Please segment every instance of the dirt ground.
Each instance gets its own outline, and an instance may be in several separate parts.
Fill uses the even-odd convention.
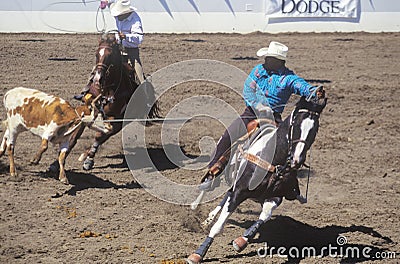
[[[216,238],[205,259],[206,263],[400,263],[400,140],[400,33],[260,34],[185,34],[181,35],[147,34],[141,49],[141,57],[146,74],[151,74],[173,63],[194,59],[213,59],[235,66],[247,73],[260,61],[254,53],[274,39],[290,46],[288,66],[311,83],[325,85],[329,99],[320,121],[320,130],[308,160],[312,167],[308,203],[303,205],[296,202],[285,201],[275,212],[271,220],[263,226],[255,240],[241,253],[235,253],[230,242],[242,234],[258,217],[261,206],[247,200],[232,216],[222,234]],[[0,263],[180,263],[199,246],[208,233],[199,225],[218,203],[218,199],[202,205],[194,212],[187,206],[167,203],[150,194],[136,183],[129,169],[123,162],[123,152],[120,133],[108,141],[97,154],[95,168],[89,172],[84,171],[77,157],[91,144],[93,132],[86,131],[67,160],[67,175],[71,185],[63,185],[46,169],[56,158],[56,148],[50,148],[38,166],[29,165],[29,161],[39,146],[41,140],[28,133],[20,134],[15,151],[18,177],[10,177],[8,171],[8,158],[4,155],[0,161]],[[35,88],[70,100],[83,87],[94,64],[98,35],[28,34],[0,34],[0,97],[16,85]],[[220,85],[194,81],[178,85],[159,99],[163,116],[178,102],[193,95],[205,95],[217,96],[228,102],[240,113],[244,108],[241,99]],[[258,250],[266,244],[270,247],[301,248],[313,247],[320,251],[329,245],[336,246],[339,234],[347,239],[346,248],[367,249],[368,256],[353,257],[348,255],[323,252],[319,258],[311,256],[295,259],[282,256],[275,250],[271,256],[259,257]],[[204,135],[217,140],[224,128],[215,122],[186,123],[180,134],[180,144],[187,155],[199,156],[199,141]],[[169,164],[161,149],[156,125],[150,130],[153,141],[149,145],[158,168],[178,182],[196,184],[202,174],[201,170],[188,172]],[[4,106],[0,105],[0,119],[5,119]],[[398,252],[395,259],[388,259],[391,252]],[[288,105],[284,115],[293,108]]]

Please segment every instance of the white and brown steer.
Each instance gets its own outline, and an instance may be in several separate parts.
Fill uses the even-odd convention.
[[[59,153],[58,160],[60,169],[59,172],[59,180],[68,185],[68,179],[66,178],[64,166],[66,157],[74,146],[83,132],[85,125],[81,118],[91,114],[88,104],[82,105],[75,108],[66,101],[61,98],[33,89],[18,87],[7,92],[4,97],[4,104],[7,115],[7,120],[3,122],[6,129],[0,147],[0,158],[7,148],[8,156],[9,154],[10,168],[10,173],[13,177],[17,175],[14,161],[14,148],[18,134],[24,131],[29,131],[35,135],[40,136],[42,140],[39,150],[31,161],[32,164],[38,164],[41,158],[43,153],[47,150],[49,141],[54,144],[59,144]]]

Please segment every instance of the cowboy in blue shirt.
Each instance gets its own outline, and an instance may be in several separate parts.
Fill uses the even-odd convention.
[[[207,190],[213,189],[218,183],[213,184],[213,179],[222,172],[229,159],[229,155],[225,155],[229,150],[231,146],[231,141],[234,142],[244,135],[247,131],[247,125],[258,117],[267,117],[274,118],[277,125],[282,121],[281,114],[292,93],[310,98],[314,96],[317,89],[298,76],[292,71],[285,66],[288,51],[288,47],[278,42],[272,41],[268,48],[261,48],[256,54],[261,57],[265,55],[265,62],[254,67],[244,84],[243,95],[246,104],[246,108],[243,114],[230,125],[218,142],[213,158],[208,166],[208,171],[201,181],[200,189]]]

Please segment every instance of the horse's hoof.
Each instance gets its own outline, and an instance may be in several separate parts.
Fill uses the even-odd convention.
[[[193,253],[192,253],[186,260],[187,263],[192,264],[196,264],[201,263],[202,259],[202,258],[199,254]]]
[[[208,191],[208,192],[212,191],[216,188],[220,186],[221,181],[221,177],[218,176],[212,179],[208,179],[201,183],[198,188],[202,191]]]
[[[234,240],[232,244],[233,244],[234,249],[238,252],[240,252],[246,248],[248,243],[246,239],[243,237],[238,237],[238,238]]]
[[[60,166],[58,161],[54,161],[49,167],[48,170],[51,172],[55,173],[59,172]]]
[[[69,182],[67,178],[63,178],[59,180],[61,181],[59,182],[65,183],[63,184],[69,185]]]
[[[90,170],[92,170],[94,166],[94,162],[93,158],[86,158],[83,164],[83,169],[87,171]]]

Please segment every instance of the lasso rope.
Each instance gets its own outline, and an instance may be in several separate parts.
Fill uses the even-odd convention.
[[[106,29],[107,24],[106,23],[105,14],[104,16],[104,11],[98,6],[96,14],[96,29],[98,33],[104,33]],[[85,0],[84,0],[76,2],[77,1],[63,1],[51,3],[46,6],[41,10],[39,11],[44,12],[49,12],[50,7],[62,4],[82,4],[86,6],[87,3],[91,3],[100,2],[100,0],[91,0],[87,1]],[[41,16],[41,17],[40,17],[43,23],[50,28],[51,28],[58,31],[70,33],[88,33],[86,32],[80,31],[76,31],[59,28],[51,25],[47,23]],[[103,23],[103,27],[104,28],[100,29],[98,19],[99,21],[99,15],[101,12],[101,19]]]

